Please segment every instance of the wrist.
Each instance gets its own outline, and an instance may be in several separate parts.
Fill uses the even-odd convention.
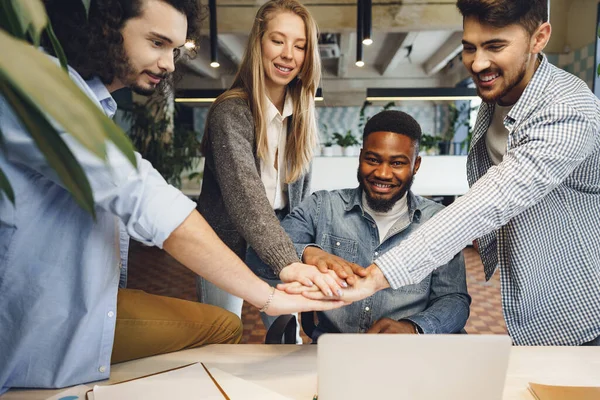
[[[372,277],[374,281],[375,285],[375,292],[390,287],[389,283],[381,270],[376,264],[372,264],[372,265],[368,267],[369,273]]]
[[[269,295],[268,296],[266,300],[263,304],[261,308],[260,307],[259,312],[266,312],[269,308],[273,300],[275,294],[276,288],[274,287],[270,287]]]
[[[320,246],[319,248],[318,246],[313,244],[308,244],[304,249],[302,253],[301,259],[303,263],[306,263],[306,258],[304,257],[311,257],[311,255],[314,255],[315,251],[316,250],[320,250]]]

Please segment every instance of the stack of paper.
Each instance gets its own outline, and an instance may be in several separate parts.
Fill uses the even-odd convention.
[[[155,400],[201,399],[214,400],[288,400],[290,399],[263,387],[234,376],[216,368],[208,368],[200,362],[188,366],[141,378],[112,385],[102,386],[94,386],[93,391],[88,392],[88,400],[127,400],[132,399]]]

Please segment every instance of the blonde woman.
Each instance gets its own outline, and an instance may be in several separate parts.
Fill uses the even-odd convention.
[[[314,99],[321,73],[316,24],[306,8],[295,0],[271,0],[264,4],[257,13],[242,62],[232,86],[215,101],[208,114],[203,145],[206,161],[202,188],[198,204],[198,209],[223,241],[261,276],[273,280],[298,280],[307,285],[315,284],[326,294],[335,296],[346,283],[340,279],[319,273],[315,267],[301,264],[296,249],[278,222],[309,194],[310,166],[317,140]],[[197,284],[199,301],[223,307],[241,316],[242,300],[227,293],[199,277]]]

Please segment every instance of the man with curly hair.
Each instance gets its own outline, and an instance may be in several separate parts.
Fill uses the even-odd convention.
[[[96,206],[96,219],[80,208],[65,189],[4,99],[0,98],[0,129],[3,133],[5,153],[0,153],[0,166],[14,186],[17,203],[15,207],[3,196],[0,200],[0,394],[11,387],[56,388],[109,378],[112,363],[214,343],[239,343],[242,332],[241,321],[234,314],[214,306],[157,296],[134,290],[118,289],[121,270],[126,268],[129,238],[162,248],[193,271],[272,315],[314,309],[329,309],[341,306],[341,301],[319,302],[277,291],[255,276],[218,238],[188,198],[171,186],[138,153],[136,169],[111,143],[107,147],[107,162],[92,155],[66,132],[61,135],[87,174]],[[115,114],[116,104],[110,93],[126,86],[145,96],[167,86],[183,45],[198,35],[199,11],[197,0],[92,0],[88,17],[80,0],[47,0],[47,11],[68,58],[70,78],[110,117]]]

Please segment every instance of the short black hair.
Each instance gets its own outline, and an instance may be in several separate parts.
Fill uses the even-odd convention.
[[[547,0],[458,0],[456,4],[463,18],[474,16],[482,23],[488,24],[497,28],[501,28],[513,24],[521,24],[531,36],[541,24],[548,21],[548,4]]]
[[[374,132],[391,132],[404,135],[412,139],[415,144],[417,151],[421,141],[422,133],[420,125],[415,119],[408,114],[404,112],[396,110],[386,110],[380,112],[369,119],[364,127],[363,136],[363,144],[368,135]]]

